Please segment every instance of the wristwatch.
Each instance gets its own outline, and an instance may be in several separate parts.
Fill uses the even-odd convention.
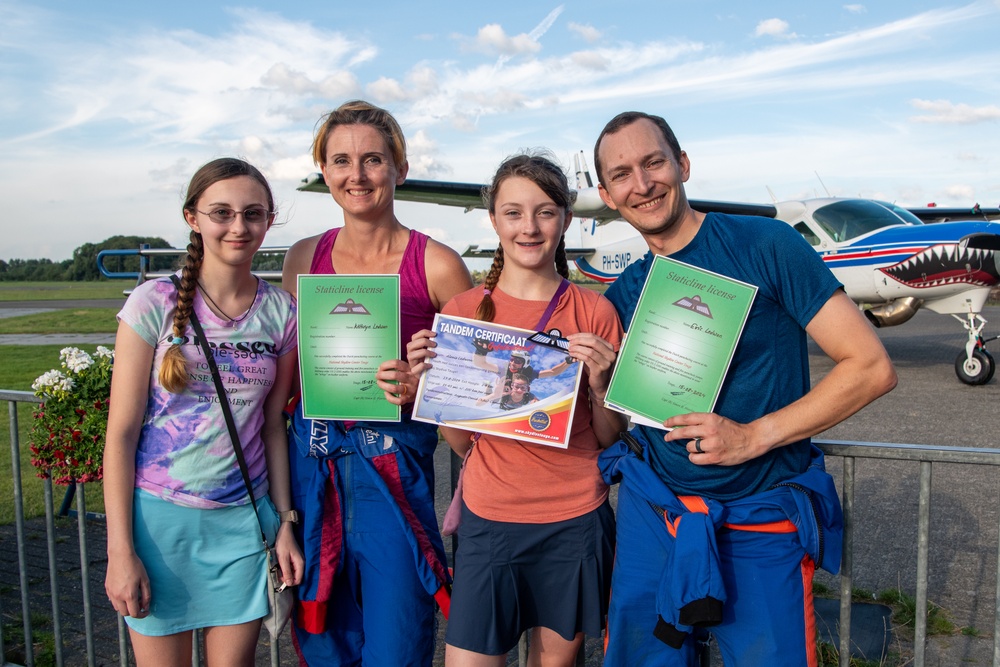
[[[289,522],[295,524],[299,523],[299,516],[296,510],[293,509],[285,511],[280,511],[279,514],[280,522],[285,523]]]

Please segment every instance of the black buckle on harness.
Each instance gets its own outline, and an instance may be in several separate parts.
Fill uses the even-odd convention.
[[[641,444],[627,431],[624,431],[619,434],[621,440],[625,442],[631,452],[641,461],[645,461]]]

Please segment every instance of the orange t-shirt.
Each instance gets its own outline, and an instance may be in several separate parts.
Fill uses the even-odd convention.
[[[591,425],[592,414],[585,368],[577,400],[568,448],[564,449],[485,434],[479,439],[466,464],[463,480],[463,498],[470,510],[480,517],[496,521],[526,523],[549,523],[578,517],[600,506],[608,495],[608,488],[601,478],[597,465],[600,448]],[[572,333],[591,332],[607,340],[617,352],[621,343],[622,329],[614,307],[604,296],[571,284],[559,301],[544,330],[558,329],[564,336]],[[535,327],[548,305],[549,301],[525,301],[511,297],[498,289],[493,289],[492,296],[496,309],[495,323],[529,329]],[[481,286],[455,296],[442,310],[442,314],[472,318],[483,296]]]

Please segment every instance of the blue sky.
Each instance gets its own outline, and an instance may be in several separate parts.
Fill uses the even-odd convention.
[[[180,247],[187,239],[179,209],[188,178],[199,165],[221,155],[241,155],[261,167],[274,187],[284,225],[271,231],[265,245],[280,246],[342,223],[332,198],[295,191],[300,180],[315,169],[308,154],[313,128],[319,116],[348,99],[365,98],[392,110],[408,135],[411,178],[483,182],[504,157],[522,148],[547,146],[570,169],[575,151],[590,151],[603,124],[620,110],[637,109],[665,116],[693,162],[688,192],[692,198],[768,202],[768,188],[780,199],[833,195],[876,197],[908,205],[1000,205],[1000,0],[944,4],[915,0],[841,4],[831,3],[650,0],[474,3],[443,2],[351,3],[313,1],[221,5],[183,0],[167,3],[50,0],[0,1],[0,184],[5,218],[0,258],[67,258],[78,245],[118,234],[157,235]],[[398,218],[460,250],[470,243],[494,243],[486,216],[432,205],[398,204]]]

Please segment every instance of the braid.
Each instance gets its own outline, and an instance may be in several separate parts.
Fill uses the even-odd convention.
[[[200,234],[191,230],[186,259],[181,271],[181,276],[173,322],[173,335],[175,339],[183,339],[193,310],[193,302],[204,254],[203,240]],[[164,356],[159,375],[160,384],[171,393],[179,393],[186,388],[188,379],[186,359],[182,354],[179,345],[171,345]]]
[[[495,314],[495,307],[491,294],[496,287],[504,264],[504,255],[502,246],[498,245],[494,257],[493,263],[484,283],[484,296],[476,310],[476,319],[489,322],[493,321]]]
[[[566,251],[565,234],[560,239],[555,256],[555,262],[558,273],[565,279],[569,279],[569,269]]]

